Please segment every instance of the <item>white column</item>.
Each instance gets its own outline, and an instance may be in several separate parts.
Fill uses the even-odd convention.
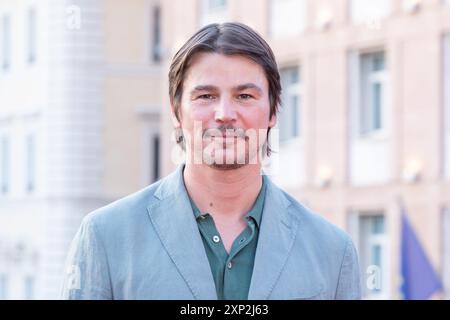
[[[103,94],[103,35],[102,30],[103,0],[49,0],[48,40],[49,48],[49,97],[49,102],[45,111],[46,129],[46,161],[45,165],[46,177],[45,186],[47,202],[45,221],[45,238],[42,256],[41,289],[40,296],[44,298],[58,298],[63,272],[63,266],[69,244],[83,216],[102,204],[101,194],[103,159],[102,142]]]

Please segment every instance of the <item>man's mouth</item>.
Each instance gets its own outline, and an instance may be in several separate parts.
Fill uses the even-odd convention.
[[[209,136],[213,141],[217,142],[221,142],[225,144],[228,144],[235,143],[239,140],[242,139],[246,141],[248,140],[248,137],[234,134],[224,134],[220,136],[214,135]]]
[[[227,139],[242,138],[246,138],[246,136],[245,132],[241,129],[230,130],[218,132],[217,129],[209,129],[204,132],[203,138],[210,138],[208,137]]]

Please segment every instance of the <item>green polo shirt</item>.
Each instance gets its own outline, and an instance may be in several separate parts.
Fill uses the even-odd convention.
[[[213,218],[209,213],[201,213],[191,198],[190,200],[192,207],[202,239],[215,283],[217,294],[219,300],[243,300],[248,299],[248,295],[252,274],[259,232],[264,204],[266,187],[266,177],[263,175],[262,187],[256,200],[252,208],[246,215],[247,226],[242,232],[234,241],[229,255],[226,251],[219,233],[216,228]]]

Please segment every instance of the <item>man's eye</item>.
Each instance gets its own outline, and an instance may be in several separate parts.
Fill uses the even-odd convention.
[[[244,100],[248,100],[252,98],[252,96],[248,94],[240,94],[239,97],[239,99]]]
[[[214,98],[214,96],[210,94],[205,94],[198,96],[198,99],[209,100],[215,99]]]

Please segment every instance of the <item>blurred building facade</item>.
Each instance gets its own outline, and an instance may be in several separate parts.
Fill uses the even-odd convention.
[[[0,159],[0,299],[58,298],[68,246],[84,215],[91,211],[150,183],[159,178],[159,127],[161,69],[159,47],[160,8],[155,1],[52,0],[0,0]]]
[[[365,298],[400,299],[400,210],[397,199],[402,199],[412,224],[434,267],[443,280],[448,298],[450,286],[450,0],[169,0],[44,0],[0,0],[0,298],[57,298],[67,247],[83,216],[95,208],[133,192],[172,171],[176,152],[169,109],[167,73],[171,57],[198,28],[210,22],[240,21],[253,27],[267,40],[275,52],[283,83],[283,104],[279,118],[278,166],[272,179],[293,196],[351,234],[360,254]],[[368,283],[373,271],[378,278],[375,287]]]
[[[364,296],[370,299],[401,299],[400,254],[400,212],[399,202],[403,202],[409,218],[431,262],[445,284],[448,298],[450,270],[449,214],[450,204],[450,155],[449,134],[450,84],[449,77],[450,2],[440,0],[409,1],[397,0],[266,0],[238,0],[182,1],[164,1],[165,30],[162,45],[173,55],[182,43],[201,26],[211,22],[240,21],[253,27],[266,39],[274,50],[281,73],[283,88],[283,105],[278,118],[279,138],[278,163],[273,179],[292,195],[351,234],[360,254]],[[172,169],[169,151],[174,142],[167,142],[163,153],[164,175]],[[168,136],[171,126],[167,119],[163,124],[163,136]]]

